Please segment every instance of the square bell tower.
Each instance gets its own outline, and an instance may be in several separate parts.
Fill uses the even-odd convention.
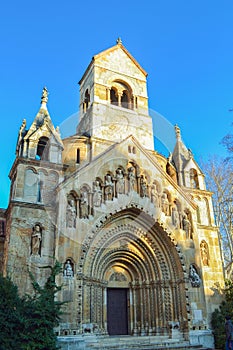
[[[123,140],[130,135],[134,135],[142,144],[147,149],[154,150],[153,132],[152,119],[148,113],[147,81],[146,80],[147,74],[144,70],[122,44],[119,38],[116,45],[94,56],[80,81],[80,122],[77,128],[77,134],[93,137],[116,142]]]

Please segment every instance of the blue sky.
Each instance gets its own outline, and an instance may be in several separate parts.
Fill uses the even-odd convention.
[[[196,159],[205,158],[212,154],[225,155],[224,148],[219,143],[223,136],[232,130],[231,125],[233,113],[228,111],[233,105],[233,0],[202,0],[191,1],[155,0],[115,2],[102,0],[82,2],[77,0],[61,1],[36,1],[6,1],[1,4],[0,36],[1,40],[0,91],[1,128],[0,177],[0,207],[7,207],[9,192],[8,174],[13,163],[18,130],[24,117],[29,127],[39,109],[42,87],[46,85],[50,93],[48,106],[50,114],[55,126],[59,125],[78,110],[79,90],[78,83],[92,56],[115,44],[117,37],[121,37],[124,45],[148,73],[148,85],[149,105],[151,109],[157,111],[171,123],[180,125],[183,140],[193,152]]]

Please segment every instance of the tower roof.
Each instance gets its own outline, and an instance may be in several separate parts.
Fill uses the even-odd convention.
[[[141,72],[146,78],[148,74],[141,66],[136,60],[129,52],[124,46],[122,43],[122,39],[118,38],[116,43],[117,44],[93,56],[91,61],[78,84],[81,84],[86,75],[90,68],[95,62],[95,61],[103,56],[104,56],[117,50],[122,50]]]

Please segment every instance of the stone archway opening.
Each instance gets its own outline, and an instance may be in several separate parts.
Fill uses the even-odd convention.
[[[175,246],[168,235],[158,223],[148,223],[148,217],[141,215],[141,221],[129,218],[133,211],[128,210],[124,215],[113,218],[106,225],[101,227],[90,245],[85,259],[84,268],[85,279],[84,284],[84,293],[87,303],[84,299],[83,316],[84,322],[94,322],[98,328],[103,330],[103,334],[116,335],[169,335],[170,325],[176,322],[181,333],[186,334],[188,318],[185,295],[185,280],[181,262]],[[119,308],[124,316],[124,325],[123,329],[115,328],[114,321],[111,316],[114,312],[118,318],[115,308],[119,303]],[[118,301],[114,306],[114,299]],[[90,309],[87,304],[92,305]]]

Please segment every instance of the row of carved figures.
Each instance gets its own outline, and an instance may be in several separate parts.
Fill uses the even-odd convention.
[[[184,229],[187,238],[192,238],[192,222],[191,213],[187,211],[182,213],[179,204],[171,200],[171,196],[168,191],[162,191],[161,186],[158,182],[154,182],[149,186],[146,176],[140,174],[136,166],[130,166],[126,172],[119,167],[116,171],[115,176],[109,173],[106,174],[103,182],[99,177],[93,182],[92,189],[86,185],[81,186],[79,196],[75,193],[70,193],[67,197],[66,220],[66,226],[70,228],[75,228],[77,215],[80,218],[88,219],[90,215],[94,215],[94,207],[100,207],[102,204],[112,200],[122,194],[128,194],[133,191],[138,192],[140,196],[149,198],[156,208],[160,208],[163,213],[167,216],[171,216],[173,225],[178,229],[180,228]]]
[[[165,193],[161,197],[161,205],[158,206],[166,216],[171,216],[173,225],[177,229],[181,228],[185,231],[187,240],[192,238],[192,227],[191,212],[184,212],[183,214],[179,211],[175,202],[171,205],[169,202]],[[89,199],[88,193],[85,191],[81,193],[81,197],[77,200],[73,194],[71,194],[68,196],[66,212],[66,226],[70,228],[75,228],[76,226],[77,212],[77,208],[79,204],[79,218],[88,218],[91,213],[91,208],[89,204],[88,197]],[[171,209],[171,214],[169,213]]]

